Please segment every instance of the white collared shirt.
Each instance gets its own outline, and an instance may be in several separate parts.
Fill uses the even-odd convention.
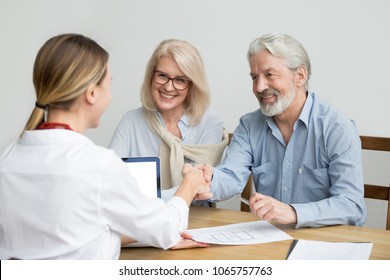
[[[168,248],[180,241],[180,233],[188,227],[188,207],[182,198],[174,197],[166,203],[160,199],[146,197],[139,190],[135,179],[129,175],[127,167],[112,151],[96,145],[88,138],[76,132],[62,129],[26,131],[22,138],[8,147],[1,156],[0,161],[0,258],[34,259],[118,259],[120,251],[120,235],[125,234],[142,243],[157,247]]]

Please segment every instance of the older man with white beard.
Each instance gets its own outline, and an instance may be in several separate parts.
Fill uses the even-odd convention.
[[[295,224],[296,228],[305,227],[318,227],[337,224],[363,225],[366,219],[366,209],[363,196],[364,192],[361,159],[361,143],[355,124],[307,88],[311,72],[310,60],[303,46],[291,36],[280,34],[269,34],[256,39],[250,44],[248,55],[251,76],[253,83],[253,92],[260,104],[260,109],[242,116],[222,163],[214,168],[208,166],[205,177],[212,181],[211,190],[214,195],[213,201],[224,200],[241,193],[250,175],[252,174],[256,191],[250,199],[250,207],[252,212],[261,219],[270,221],[274,220],[283,224]]]

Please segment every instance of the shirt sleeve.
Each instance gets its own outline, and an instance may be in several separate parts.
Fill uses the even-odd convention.
[[[145,196],[140,190],[135,179],[128,172],[127,168],[118,157],[118,160],[108,160],[104,174],[110,174],[103,181],[100,203],[101,205],[101,220],[112,230],[128,236],[142,243],[152,246],[167,249],[178,243],[181,238],[181,232],[187,229],[189,208],[183,199],[179,197],[173,197],[165,203],[162,199],[149,197]]]
[[[225,156],[222,162],[214,169],[211,190],[214,196],[212,201],[219,201],[227,199],[242,192],[246,184],[251,173],[251,169],[253,162],[252,150],[250,146],[248,133],[244,123],[240,119],[240,123],[235,131],[231,142],[227,148]]]

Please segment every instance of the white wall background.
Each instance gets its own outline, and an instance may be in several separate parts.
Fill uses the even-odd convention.
[[[203,56],[212,93],[212,107],[224,117],[227,129],[233,131],[241,114],[257,109],[257,101],[252,94],[246,53],[249,42],[265,33],[288,33],[301,41],[308,51],[313,67],[310,85],[312,90],[329,101],[355,121],[361,134],[390,137],[390,2],[386,0],[332,0],[324,1],[302,0],[278,0],[271,1],[255,0],[97,0],[0,0],[0,81],[1,87],[0,116],[0,152],[20,134],[34,105],[35,97],[32,81],[32,68],[37,51],[47,39],[60,33],[70,32],[81,33],[94,39],[109,51],[111,71],[114,78],[112,83],[113,99],[111,106],[104,116],[100,128],[86,133],[98,144],[107,146],[117,123],[126,111],[139,106],[139,91],[147,60],[158,43],[163,39],[176,38],[190,41],[197,47]],[[388,176],[371,178],[387,185],[390,181],[390,159],[388,155],[379,160],[375,154],[369,163],[365,163],[369,174],[379,166]],[[369,206],[370,215],[367,226],[383,227],[385,204]],[[220,206],[237,209],[239,203],[232,201]]]

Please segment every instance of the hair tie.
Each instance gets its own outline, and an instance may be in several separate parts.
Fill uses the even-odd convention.
[[[49,105],[44,105],[36,101],[35,104],[35,106],[41,109],[46,110],[46,109],[48,106]]]

